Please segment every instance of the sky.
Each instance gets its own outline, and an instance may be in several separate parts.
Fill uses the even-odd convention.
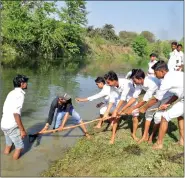
[[[89,13],[87,16],[88,22],[88,26],[92,26],[101,28],[104,24],[112,24],[115,28],[116,35],[121,31],[131,31],[139,33],[143,31],[150,31],[155,35],[156,39],[167,40],[180,40],[183,36],[183,26],[184,28],[183,19],[183,14],[184,8],[183,10],[184,2],[182,1],[124,1],[87,1],[86,8]],[[57,2],[58,7],[64,6],[64,2],[60,1],[61,2]]]

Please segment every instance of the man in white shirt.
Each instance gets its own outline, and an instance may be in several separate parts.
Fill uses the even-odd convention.
[[[137,90],[137,95],[139,95],[143,89],[146,92],[144,96],[140,102],[134,106],[130,108],[129,109],[126,113],[130,115],[131,114],[133,114],[133,131],[132,136],[134,140],[138,141],[138,138],[136,137],[136,133],[138,125],[138,117],[136,116],[139,116],[139,109],[150,100],[157,90],[158,90],[161,83],[161,80],[157,79],[156,77],[148,76],[145,77],[145,76],[144,72],[140,69],[135,69],[135,71],[133,72],[131,77],[134,83],[138,86],[140,86],[140,90],[141,91]],[[140,143],[144,141],[148,141],[148,133],[151,121],[152,121],[154,113],[154,111],[150,111],[150,109],[157,108],[163,103],[167,102],[171,96],[171,94],[170,93],[166,93],[166,94],[163,98],[163,100],[158,102],[147,110],[145,116],[146,119],[145,124],[144,132],[142,137],[139,141],[138,143]],[[123,109],[122,112],[124,112]]]
[[[21,110],[24,102],[24,98],[25,92],[22,90],[27,89],[27,85],[28,79],[26,76],[22,75],[17,75],[13,80],[14,87],[15,89],[13,90],[8,94],[4,103],[3,109],[3,113],[1,123],[1,128],[4,133],[6,142],[6,146],[4,152],[4,154],[9,154],[13,143],[15,146],[15,151],[13,155],[13,159],[18,159],[24,146],[22,139],[26,136],[26,132],[22,123],[21,118]]]
[[[184,66],[184,53],[182,51],[182,45],[180,44],[177,45],[177,50],[179,53],[179,55],[181,59],[177,64],[178,69],[176,70],[181,71],[182,71],[182,70]]]
[[[149,76],[153,76],[154,78],[154,71],[151,67],[158,61],[156,59],[157,55],[153,53],[151,54],[150,55],[150,60],[148,64],[148,68],[149,66],[147,75]]]
[[[180,70],[179,68],[181,65],[182,60],[181,55],[177,50],[177,42],[172,42],[171,44],[172,52],[170,53],[170,57],[168,61],[168,67],[169,71],[175,71]]]
[[[108,85],[111,86],[111,90],[109,104],[105,113],[104,112],[103,120],[106,120],[108,117],[111,109],[114,104],[116,104],[116,107],[112,113],[111,120],[113,120],[113,124],[112,135],[110,142],[112,144],[114,143],[116,131],[118,123],[118,115],[119,111],[122,106],[122,105],[126,104],[133,95],[134,91],[135,93],[135,88],[133,82],[130,80],[123,78],[118,78],[117,74],[115,72],[111,71],[109,71],[104,77]],[[133,106],[136,103],[132,103]]]
[[[97,77],[97,80],[96,78],[95,82],[99,89],[103,89],[100,92],[92,96],[85,98],[76,98],[75,100],[78,102],[83,102],[92,101],[100,98],[104,98],[104,102],[99,103],[96,107],[98,108],[101,107],[100,112],[100,117],[102,117],[105,112],[107,108],[108,102],[109,104],[110,90],[110,86],[106,85],[105,82],[104,78],[102,77]],[[101,119],[95,127],[96,128],[101,128],[102,123]],[[112,111],[111,109],[110,113]],[[114,109],[114,106],[113,107]]]
[[[158,61],[153,67],[156,77],[160,79],[163,79],[160,86],[159,90],[157,91],[155,96],[140,110],[141,113],[145,113],[147,109],[159,101],[161,101],[164,96],[167,92],[171,92],[175,95],[168,101],[159,108],[160,110],[164,110],[160,123],[159,133],[158,138],[156,143],[153,147],[153,149],[162,149],[163,147],[163,139],[167,130],[168,126],[168,122],[174,118],[178,118],[179,131],[180,135],[179,144],[182,145],[184,144],[184,122],[183,113],[184,115],[183,106],[184,99],[183,86],[183,72],[177,71],[168,71],[168,67],[166,63],[163,61]],[[177,102],[170,108],[168,108],[170,104],[172,104],[175,100],[179,101]]]

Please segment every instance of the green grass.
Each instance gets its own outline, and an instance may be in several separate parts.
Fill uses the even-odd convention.
[[[111,134],[110,128],[105,131],[106,123],[100,131],[94,131],[91,124],[89,130],[93,137],[89,140],[85,138],[80,139],[74,147],[67,151],[64,157],[58,160],[50,166],[50,169],[42,173],[42,176],[58,177],[63,176],[182,176],[182,178],[184,174],[184,170],[183,147],[174,144],[175,140],[176,142],[179,135],[178,134],[177,122],[174,118],[173,122],[170,122],[168,132],[165,137],[164,144],[164,149],[156,151],[152,150],[152,146],[147,143],[143,143],[139,145],[130,137],[132,123],[130,119],[122,120],[120,127],[117,133],[115,144],[111,145],[110,146],[109,141]],[[141,126],[137,132],[137,136],[141,137]]]

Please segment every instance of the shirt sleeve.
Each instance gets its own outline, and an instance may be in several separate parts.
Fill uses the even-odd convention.
[[[176,66],[176,56],[175,55],[171,55],[171,56],[168,62],[168,67],[169,71],[174,71],[174,70]]]
[[[142,87],[138,86],[137,87],[136,85],[135,90],[133,94],[133,98],[138,98],[141,93],[142,89]]]
[[[113,90],[111,90],[110,95],[109,103],[110,102],[111,103],[115,103],[118,98],[118,94]]]
[[[48,122],[50,126],[53,120],[53,118],[55,111],[56,107],[57,109],[58,98],[55,98],[52,102],[50,108],[50,110],[48,115],[47,124]]]
[[[101,98],[105,96],[108,96],[110,93],[110,89],[108,88],[104,88],[101,90],[102,91],[94,95],[87,98],[89,100],[87,101],[92,101],[96,99]]]
[[[146,102],[150,100],[148,99],[151,99],[154,94],[158,89],[158,86],[154,83],[156,82],[150,81],[149,81],[148,85],[148,89],[145,94],[143,98],[143,101],[147,101]]]
[[[21,115],[21,112],[24,101],[24,96],[18,96],[20,97],[16,98],[14,106],[15,106],[13,113],[15,113]]]
[[[121,96],[120,100],[126,101],[128,93],[129,93],[131,87],[134,87],[132,85],[134,84],[131,83],[126,83],[128,84],[124,85],[124,88],[121,94]]]
[[[154,97],[159,100],[162,100],[164,96],[169,90],[171,87],[171,81],[169,81],[166,79],[167,80],[163,79],[161,83],[161,84],[160,88],[156,91],[156,95]]]

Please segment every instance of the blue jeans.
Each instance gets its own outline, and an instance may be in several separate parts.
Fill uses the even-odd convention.
[[[4,130],[6,129],[2,129],[3,133],[4,132],[6,143],[7,146],[11,146],[13,142],[14,144],[16,149],[20,149],[24,148],[24,144],[20,134],[20,131],[18,127],[13,128]]]
[[[59,127],[61,124],[64,117],[67,112],[65,111],[58,111],[56,115],[56,119],[55,126],[54,125],[55,129],[59,128]],[[82,120],[79,114],[73,109],[72,109],[69,114],[70,114],[77,124],[79,124]]]

